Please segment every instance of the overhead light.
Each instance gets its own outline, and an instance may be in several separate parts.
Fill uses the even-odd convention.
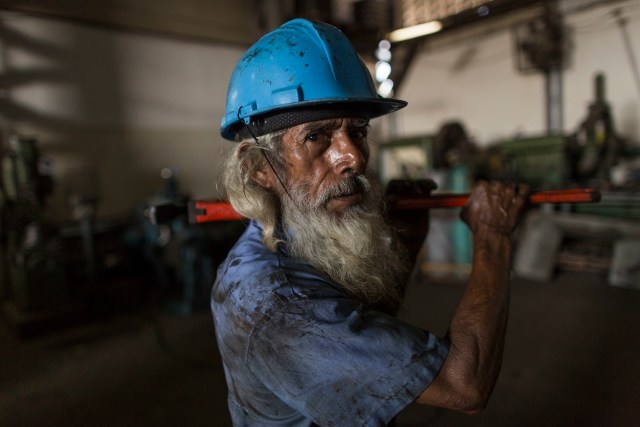
[[[389,97],[393,94],[393,89],[394,83],[392,80],[388,79],[381,83],[378,89],[377,93],[384,98]]]
[[[390,75],[392,70],[391,65],[387,62],[382,61],[378,61],[375,65],[375,77],[378,82],[382,82],[386,80]]]
[[[388,39],[392,42],[399,42],[404,41],[415,38],[424,36],[438,32],[442,29],[442,23],[436,20],[421,24],[409,27],[402,28],[391,32],[387,35]]]

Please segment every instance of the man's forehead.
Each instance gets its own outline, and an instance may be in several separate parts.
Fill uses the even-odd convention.
[[[354,127],[366,127],[368,124],[368,119],[353,117],[343,117],[339,118],[335,118],[315,121],[304,123],[293,127],[289,130],[302,131],[312,129],[337,129],[343,126]]]

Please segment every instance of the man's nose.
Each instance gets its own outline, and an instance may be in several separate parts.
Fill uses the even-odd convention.
[[[334,140],[331,154],[334,167],[337,174],[342,176],[346,176],[363,173],[366,166],[367,158],[366,147],[363,147],[356,143],[347,135],[340,133]]]

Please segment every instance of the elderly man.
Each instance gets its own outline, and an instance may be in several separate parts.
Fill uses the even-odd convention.
[[[479,183],[461,215],[474,233],[474,260],[469,282],[446,337],[438,337],[396,318],[415,255],[415,243],[425,239],[426,218],[416,217],[415,224],[386,221],[382,194],[369,170],[368,120],[404,107],[406,102],[377,96],[369,73],[343,34],[331,25],[296,19],[269,33],[252,46],[239,61],[231,78],[221,132],[224,137],[239,142],[227,160],[224,181],[229,199],[236,210],[251,220],[246,230],[221,266],[212,293],[212,310],[229,391],[228,404],[234,425],[279,426],[375,426],[387,424],[412,401],[474,413],[484,408],[500,369],[508,307],[511,237],[524,203],[527,189],[516,189],[497,183]],[[404,249],[413,241],[413,252]]]

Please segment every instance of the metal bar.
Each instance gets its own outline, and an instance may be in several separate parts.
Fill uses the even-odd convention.
[[[235,211],[231,205],[227,202],[215,201],[195,201],[188,204],[189,220],[192,223],[199,223],[216,221],[235,220],[243,219],[244,217]]]
[[[413,210],[447,208],[458,208],[464,206],[470,194],[435,194],[427,197],[412,198],[408,197],[399,198],[389,204],[393,210]],[[202,200],[188,203],[189,221],[193,223],[202,223],[206,222],[243,219],[243,217],[234,210],[229,203],[221,201],[206,201]],[[594,189],[586,188],[579,188],[575,189],[553,190],[532,193],[529,197],[529,203],[534,204],[551,203],[555,204],[562,203],[592,203],[600,200],[600,193]]]
[[[596,190],[588,188],[578,188],[576,189],[554,190],[537,192],[531,193],[528,200],[529,204],[536,204],[551,203],[555,204],[564,203],[592,203],[600,200],[600,193]],[[393,208],[397,210],[413,210],[443,208],[458,208],[464,206],[469,197],[469,194],[460,194],[456,195],[448,194],[435,194],[425,198],[403,198],[399,199],[393,204]]]

